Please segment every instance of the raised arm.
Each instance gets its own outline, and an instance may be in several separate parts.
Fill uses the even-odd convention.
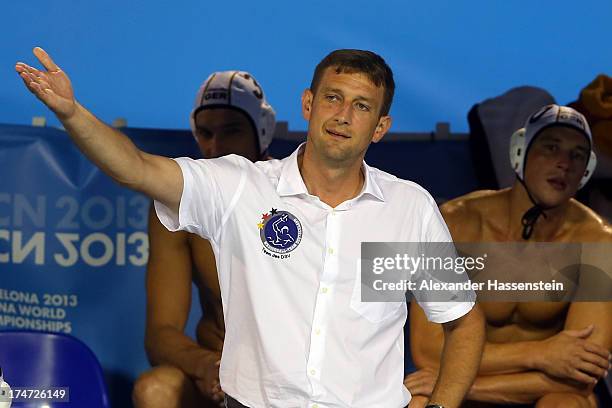
[[[57,116],[78,148],[99,168],[123,186],[143,193],[163,203],[174,211],[178,211],[183,184],[182,172],[174,160],[141,152],[125,135],[103,123],[76,101],[70,79],[51,58],[45,51],[38,47],[34,49],[34,54],[43,66],[45,70],[39,70],[21,62],[16,63],[15,69],[22,79],[26,87]]]

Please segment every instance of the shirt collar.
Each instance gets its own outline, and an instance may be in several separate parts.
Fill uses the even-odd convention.
[[[298,167],[298,156],[302,153],[305,146],[305,141],[288,157],[284,158],[279,181],[277,187],[277,191],[280,196],[287,196],[304,194],[309,195],[308,191],[305,185]],[[364,162],[362,164],[362,170],[365,176],[363,188],[361,192],[354,200],[356,200],[367,194],[374,197],[379,200],[384,202],[384,196],[380,187],[377,181],[375,170]]]

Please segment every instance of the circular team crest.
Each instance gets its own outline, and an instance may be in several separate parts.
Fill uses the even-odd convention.
[[[262,243],[268,251],[284,254],[293,251],[300,243],[302,236],[302,227],[300,221],[292,214],[286,211],[282,211],[272,208],[271,211],[262,215],[262,219],[258,226],[260,230],[260,236]]]

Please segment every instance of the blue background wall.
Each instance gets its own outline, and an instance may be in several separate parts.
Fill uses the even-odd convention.
[[[281,120],[288,120],[291,129],[305,129],[299,110],[299,94],[309,83],[315,65],[329,50],[346,47],[372,49],[383,55],[395,71],[398,88],[394,107],[395,131],[431,130],[437,121],[450,121],[453,131],[467,130],[466,113],[472,104],[521,84],[529,84],[546,88],[561,103],[574,100],[580,89],[599,73],[612,71],[612,54],[608,50],[612,2],[604,0],[570,1],[485,0],[389,1],[237,1],[231,2],[189,1],[46,1],[34,0],[29,2],[2,2],[0,9],[0,123],[28,124],[34,115],[50,115],[24,88],[12,69],[16,61],[35,62],[30,50],[36,44],[48,50],[62,68],[71,75],[79,100],[104,120],[126,117],[130,126],[162,128],[188,128],[187,114],[199,83],[213,70],[239,68],[251,71],[262,83]]]

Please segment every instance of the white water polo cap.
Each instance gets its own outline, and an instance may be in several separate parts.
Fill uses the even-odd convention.
[[[524,127],[518,130],[512,135],[510,145],[510,163],[520,180],[524,180],[524,172],[526,156],[530,146],[534,139],[546,128],[557,126],[564,126],[573,128],[579,131],[588,139],[590,147],[590,154],[584,174],[578,187],[581,188],[587,183],[595,169],[597,163],[596,156],[593,150],[593,141],[590,128],[586,119],[583,115],[574,109],[569,107],[551,104],[543,107],[529,117],[526,122]]]
[[[256,132],[260,153],[263,154],[271,143],[276,125],[275,112],[266,99],[262,88],[252,75],[244,71],[225,71],[213,73],[204,81],[199,89],[194,102],[194,107],[190,115],[190,124],[192,132],[196,136],[195,117],[200,110],[212,108],[225,108],[230,107],[241,111],[247,114]]]

